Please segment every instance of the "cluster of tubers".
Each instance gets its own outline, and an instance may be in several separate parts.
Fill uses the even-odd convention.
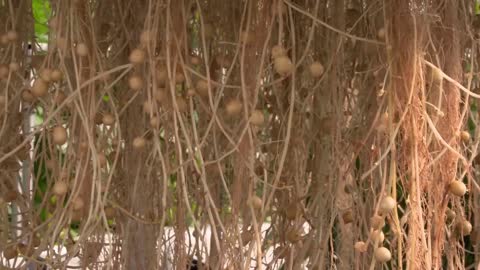
[[[397,206],[397,201],[391,196],[384,196],[379,203],[379,215],[375,215],[370,219],[371,227],[369,242],[372,242],[374,247],[374,257],[376,261],[381,263],[385,263],[391,260],[392,255],[389,249],[383,246],[385,236],[382,229],[385,225],[385,216],[389,214],[394,211]],[[368,249],[368,242],[359,241],[354,244],[354,248],[357,252],[362,253],[366,252]]]

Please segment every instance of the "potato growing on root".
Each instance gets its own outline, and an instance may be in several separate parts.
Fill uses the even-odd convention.
[[[137,49],[132,50],[131,54],[130,52],[129,60],[131,64],[138,65],[144,63],[146,58],[146,54],[144,50],[136,48]]]
[[[10,245],[4,249],[2,253],[4,258],[8,260],[10,260],[16,258],[19,254],[16,245]]]
[[[80,210],[84,208],[85,204],[84,200],[80,197],[76,196],[78,197],[75,197],[72,201],[72,206],[73,210]]]
[[[469,132],[464,130],[462,130],[459,135],[460,139],[465,143],[471,142],[470,141],[471,137]]]
[[[465,195],[467,191],[467,187],[466,186],[463,182],[458,180],[454,180],[449,184],[448,188],[451,194],[460,197]]]
[[[263,125],[265,121],[264,115],[262,111],[260,110],[256,110],[254,111],[253,111],[250,117],[250,122],[252,125],[259,126]]]
[[[386,35],[386,31],[384,27],[380,28],[377,32],[377,35],[378,39],[383,40],[385,39]]]
[[[453,221],[456,217],[456,215],[455,211],[451,210],[452,209],[447,209],[446,212],[446,216],[448,221]]]
[[[205,80],[201,79],[196,82],[195,88],[197,92],[200,96],[207,97],[209,92],[208,87],[208,82]]]
[[[344,211],[342,215],[342,219],[344,223],[344,224],[348,224],[353,222],[354,221],[353,212],[351,210],[347,210],[345,211]]]
[[[457,221],[456,228],[455,228],[459,234],[459,235],[464,236],[469,236],[472,231],[472,225],[468,220],[464,219],[461,219]]]
[[[61,180],[62,181],[57,181],[53,186],[52,191],[55,195],[60,196],[62,196],[66,194],[68,190],[68,186],[66,182]]]
[[[294,68],[295,68],[293,63],[291,61],[287,56],[280,56],[274,59],[274,68],[277,73],[282,76],[285,76],[293,72]]]
[[[89,48],[88,48],[87,44],[83,43],[78,43],[76,47],[76,51],[77,55],[81,57],[85,57],[88,56],[89,52]]]
[[[65,127],[61,126],[57,126],[52,129],[52,135],[53,143],[57,145],[61,145],[65,144],[68,138],[67,131]]]
[[[389,196],[385,196],[380,202],[379,209],[382,213],[387,214],[393,211],[397,204],[396,200],[393,197]]]
[[[377,262],[384,263],[390,261],[392,257],[390,250],[384,247],[380,247],[375,250],[374,255]]]
[[[32,93],[34,97],[44,97],[48,92],[48,90],[49,86],[47,82],[41,78],[37,78],[34,82],[31,89],[31,93]]]
[[[314,62],[309,66],[309,70],[312,77],[317,78],[321,77],[322,76],[324,72],[324,68],[322,64],[319,62]]]
[[[377,215],[374,215],[374,216],[370,218],[371,227],[376,230],[382,229],[385,224],[385,218],[381,216]]]
[[[43,81],[47,82],[47,83],[52,81],[52,70],[49,68],[44,68],[39,71],[39,76]]]
[[[383,243],[384,239],[385,239],[385,235],[384,235],[383,231],[379,230],[373,230],[372,232],[371,230],[370,236],[371,240],[376,243],[380,243],[379,244]]]
[[[251,205],[254,209],[261,209],[263,203],[261,198],[255,195],[254,195],[250,197],[248,202],[250,206]]]
[[[229,116],[233,116],[237,115],[241,113],[243,107],[242,103],[238,100],[236,99],[232,99],[226,103],[225,109],[227,113]]]
[[[144,86],[144,82],[141,76],[136,74],[131,76],[130,76],[128,80],[128,84],[130,88],[131,89],[136,91],[141,90]]]
[[[275,45],[271,50],[271,56],[274,60],[275,59],[279,57],[282,57],[287,55],[287,53],[286,49],[279,45]]]
[[[359,241],[354,244],[354,248],[357,252],[362,253],[366,252],[368,248],[368,246],[365,242],[361,241]]]
[[[115,119],[114,115],[113,115],[109,113],[104,113],[102,117],[102,123],[107,126],[110,126],[114,124],[115,123]]]
[[[150,126],[152,129],[156,129],[159,128],[160,124],[160,118],[156,116],[154,116],[150,118],[149,122]]]
[[[133,148],[137,150],[143,149],[145,147],[146,143],[146,142],[145,138],[144,138],[140,136],[139,136],[135,138],[134,139],[132,143]]]
[[[59,69],[53,69],[51,72],[50,77],[53,82],[60,82],[63,78],[63,72]]]

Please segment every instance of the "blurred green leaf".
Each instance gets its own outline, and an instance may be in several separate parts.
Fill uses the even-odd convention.
[[[44,114],[43,109],[41,106],[37,106],[34,111],[35,115],[35,125],[39,125],[43,123],[44,118]]]
[[[36,208],[41,207],[48,185],[47,180],[48,175],[45,160],[40,159],[36,158],[34,161],[34,176],[37,181],[37,188],[34,194],[34,202]],[[34,138],[34,149],[38,149],[38,153],[43,152],[45,147],[40,134],[36,134]],[[43,222],[47,219],[47,212],[45,208],[41,208],[40,217]]]
[[[32,7],[33,15],[35,23],[34,27],[36,39],[37,37],[37,42],[42,43],[48,43],[48,35],[49,29],[48,24],[51,14],[51,8],[49,0],[32,0]]]
[[[471,71],[471,65],[468,61],[468,63],[466,63],[465,68],[465,70],[467,73]]]
[[[475,103],[471,103],[470,108],[470,109],[472,112],[473,113],[477,112],[477,107]]]
[[[470,135],[474,135],[475,133],[476,125],[473,119],[471,118],[469,118],[468,121],[468,130],[470,134]]]

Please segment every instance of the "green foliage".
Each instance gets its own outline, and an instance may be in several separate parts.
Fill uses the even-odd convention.
[[[49,0],[32,0],[32,7],[33,15],[35,22],[34,28],[35,30],[35,35],[38,43],[48,43],[48,35],[49,31],[48,22],[51,15],[51,8]]]
[[[474,115],[478,114],[478,112],[476,104],[472,102],[470,106],[470,116],[468,119],[467,125],[468,129],[469,132],[473,139],[475,136],[475,130],[476,128],[475,119],[472,118],[472,115]]]
[[[34,193],[34,205],[38,208],[41,204],[44,198],[44,196],[47,190],[48,184],[48,174],[47,169],[45,164],[45,160],[41,159],[34,159],[34,176],[37,180],[37,184],[38,186]],[[37,153],[43,151],[44,146],[42,142],[42,139],[39,134],[36,134],[34,140],[34,149],[37,149]],[[47,213],[46,209],[41,209],[40,219],[44,222],[47,218]]]

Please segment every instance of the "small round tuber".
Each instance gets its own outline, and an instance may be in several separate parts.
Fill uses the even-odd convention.
[[[231,100],[226,104],[226,110],[227,114],[231,116],[234,115],[238,115],[242,110],[242,104],[239,100],[235,99]]]
[[[52,191],[55,195],[60,196],[62,196],[66,194],[68,190],[68,187],[65,181],[56,181],[52,189]]]
[[[146,56],[145,51],[141,50],[143,49],[135,48],[137,49],[132,50],[131,54],[130,52],[129,60],[132,64],[137,65],[144,63]]]
[[[102,123],[107,126],[110,126],[114,124],[115,122],[115,118],[112,114],[108,113],[105,113],[102,117]]]
[[[80,57],[84,57],[88,55],[89,51],[88,46],[84,43],[81,43],[77,44],[76,48],[76,52]]]
[[[461,131],[459,135],[460,135],[461,140],[466,143],[468,143],[470,141],[471,137],[469,132],[467,131]]]
[[[128,84],[130,88],[131,89],[137,91],[142,89],[144,85],[143,79],[138,75],[132,75],[128,80]]]
[[[197,92],[200,96],[204,96],[204,97],[208,96],[208,83],[207,81],[202,79],[202,80],[197,81],[196,86],[195,88]]]
[[[287,51],[281,46],[280,45],[276,45],[272,48],[271,53],[271,55],[273,59],[275,59],[282,56],[286,56],[287,55]]]
[[[254,110],[251,115],[249,120],[252,125],[259,126],[263,125],[265,120],[263,112],[260,110]]]
[[[386,214],[391,212],[396,206],[397,204],[394,198],[390,196],[386,196],[381,200],[380,205],[379,207],[381,212]]]
[[[52,129],[52,133],[53,143],[57,144],[58,145],[63,145],[67,140],[67,133],[66,129],[62,126],[57,126]]]
[[[263,203],[261,198],[255,195],[250,198],[249,202],[255,210],[256,209],[261,209]]]
[[[280,56],[274,59],[274,68],[277,73],[282,76],[285,76],[289,74],[293,71],[294,67],[294,66],[290,59],[286,56]]]
[[[362,253],[366,252],[368,248],[368,246],[365,242],[361,241],[357,241],[354,245],[354,248],[357,252]]]
[[[464,196],[467,191],[467,187],[466,186],[463,182],[458,180],[453,180],[449,185],[449,191],[454,195],[459,197]]]
[[[34,82],[31,89],[31,93],[36,97],[41,97],[45,96],[48,92],[48,83],[44,80],[41,78],[37,78]]]
[[[390,250],[384,247],[380,247],[376,249],[374,254],[375,258],[378,262],[383,263],[390,261],[392,256]]]
[[[144,138],[140,136],[139,137],[135,137],[132,143],[133,148],[139,150],[137,149],[141,149],[145,147],[146,143],[146,142],[145,138]]]
[[[324,68],[323,65],[319,62],[314,62],[310,65],[309,69],[310,73],[314,78],[318,78],[322,76],[324,72]]]
[[[81,210],[84,206],[84,202],[82,198],[81,197],[77,197],[72,200],[72,206],[74,210]]]

